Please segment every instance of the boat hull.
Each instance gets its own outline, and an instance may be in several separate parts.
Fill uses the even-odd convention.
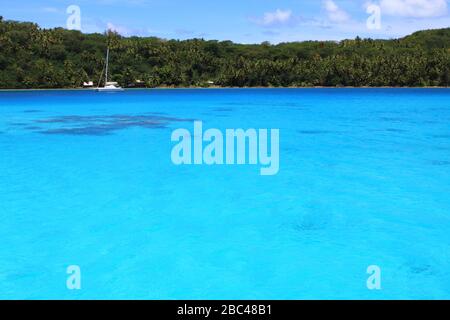
[[[125,90],[122,88],[97,88],[96,91],[99,92],[120,92]]]

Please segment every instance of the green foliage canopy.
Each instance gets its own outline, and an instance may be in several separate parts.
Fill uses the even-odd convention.
[[[33,23],[11,21],[0,19],[0,88],[79,88],[83,81],[98,81],[102,71],[107,43],[111,43],[111,78],[124,86],[134,85],[139,78],[146,87],[172,86],[176,87],[205,86],[211,81],[220,86],[242,87],[271,86],[298,86],[450,86],[450,28],[445,29],[421,31],[401,39],[388,40],[356,39],[337,42],[329,41],[313,41],[286,43],[275,45],[265,42],[259,45],[236,44],[229,41],[207,41],[202,39],[180,40],[166,40],[153,37],[123,37],[115,33],[101,34],[85,34],[60,28],[44,29]]]

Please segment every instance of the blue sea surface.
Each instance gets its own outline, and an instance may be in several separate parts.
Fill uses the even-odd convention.
[[[182,90],[136,90],[110,94],[87,91],[56,91],[0,92],[0,299],[450,299],[450,89],[186,89]],[[171,132],[177,128],[193,129],[193,120],[202,120],[204,129],[255,128],[280,128],[280,172],[274,176],[260,176],[260,166],[215,165],[177,166],[171,162]],[[381,290],[368,290],[366,269],[373,264],[381,267]],[[68,290],[66,268],[77,264],[81,269],[81,290]]]

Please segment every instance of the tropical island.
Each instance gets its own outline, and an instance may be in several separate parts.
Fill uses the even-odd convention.
[[[124,37],[114,32],[89,34],[61,28],[45,29],[34,23],[5,20],[0,16],[0,89],[80,88],[85,83],[97,85],[102,73],[106,48],[109,44],[111,51],[111,79],[126,87],[306,87],[322,86],[327,87],[380,87],[384,86],[399,87],[448,87],[450,83],[450,28],[420,31],[399,39],[379,40],[358,38],[339,41],[312,41],[272,44],[265,42],[258,44],[239,44],[228,41],[215,41],[199,39],[183,40],[168,40],[155,37]]]

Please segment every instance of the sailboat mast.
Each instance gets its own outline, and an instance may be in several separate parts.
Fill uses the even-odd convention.
[[[108,81],[108,76],[109,60],[109,45],[107,48],[106,63],[105,81],[105,86]]]
[[[98,92],[106,92],[119,91],[123,91],[123,89],[119,86],[117,82],[112,82],[108,83],[109,69],[109,57],[110,49],[109,44],[110,44],[109,40],[107,46],[106,59],[105,68],[103,69],[99,79],[99,86],[97,89]],[[103,71],[105,71],[105,83],[104,87],[100,87],[101,80],[103,76]]]

